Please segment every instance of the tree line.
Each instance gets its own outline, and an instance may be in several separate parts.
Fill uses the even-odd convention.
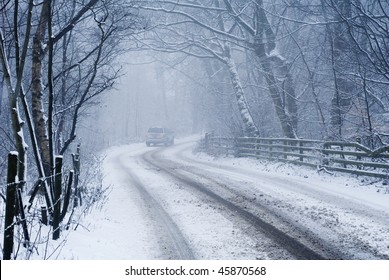
[[[216,131],[219,135],[277,137],[346,140],[362,139],[363,144],[373,148],[384,144],[388,138],[388,65],[389,53],[388,18],[389,6],[388,1],[376,0],[294,0],[290,1],[280,0],[271,1],[259,0],[242,1],[234,0],[214,0],[188,1],[135,1],[141,13],[147,16],[150,23],[140,36],[132,36],[132,49],[138,48],[166,53],[163,58],[174,53],[176,59],[170,59],[170,64],[191,76],[192,84],[187,86],[193,106],[193,126]]]
[[[116,63],[122,51],[120,47],[123,38],[138,28],[140,18],[129,2],[116,0],[104,1],[95,0],[81,1],[63,1],[1,0],[0,5],[1,20],[0,25],[0,81],[1,155],[5,160],[7,151],[15,150],[19,153],[18,175],[20,182],[26,182],[27,167],[35,169],[40,178],[48,178],[53,175],[55,155],[64,155],[77,137],[77,125],[88,109],[98,103],[100,95],[110,90],[120,74],[120,65]],[[2,164],[3,171],[6,164]],[[33,159],[29,163],[28,158]]]
[[[77,125],[90,108],[97,105],[102,94],[110,92],[121,73],[120,57],[125,53],[131,52],[131,56],[146,52],[164,66],[157,71],[163,83],[162,107],[166,107],[166,68],[177,72],[173,86],[177,86],[185,78],[182,95],[188,95],[192,131],[213,130],[222,135],[300,138],[346,140],[361,138],[363,144],[373,148],[384,144],[388,139],[389,35],[389,3],[383,0],[198,0],[147,0],[139,1],[121,0],[43,1],[21,0],[1,0],[0,5],[0,103],[0,143],[1,166],[4,171],[6,153],[15,149],[19,156],[19,179],[25,181],[28,157],[40,177],[48,177],[53,174],[55,155],[65,155],[77,137]],[[172,114],[164,108],[165,119]]]

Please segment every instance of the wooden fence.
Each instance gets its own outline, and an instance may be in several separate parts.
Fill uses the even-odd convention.
[[[324,141],[303,139],[277,138],[264,138],[246,137],[232,138],[214,137],[207,133],[205,137],[201,142],[201,147],[210,154],[223,154],[232,155],[238,157],[248,157],[278,161],[324,169],[330,171],[337,171],[360,175],[382,178],[389,178],[389,146],[385,146],[373,151],[357,142]]]
[[[5,203],[4,241],[3,248],[3,260],[11,260],[14,247],[14,227],[18,225],[22,225],[24,239],[23,246],[28,248],[31,246],[26,217],[37,195],[43,193],[46,198],[46,205],[42,206],[39,219],[41,223],[47,226],[52,226],[52,239],[55,240],[60,237],[61,228],[61,224],[68,211],[70,201],[72,195],[74,203],[72,207],[76,207],[80,204],[81,196],[78,190],[78,179],[80,167],[80,146],[78,145],[76,154],[73,154],[73,170],[69,171],[69,176],[66,184],[63,184],[63,177],[62,156],[55,157],[55,170],[54,175],[44,178],[39,178],[34,185],[29,196],[28,205],[24,205],[22,191],[20,187],[21,183],[17,181],[18,155],[15,151],[8,154],[8,170]],[[71,213],[68,224],[70,221],[72,214]],[[46,183],[48,186],[44,187]]]

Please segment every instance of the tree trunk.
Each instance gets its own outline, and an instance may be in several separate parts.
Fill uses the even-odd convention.
[[[42,64],[44,56],[43,44],[44,42],[48,18],[49,18],[49,0],[45,0],[43,3],[39,22],[33,39],[32,52],[32,82],[31,86],[32,98],[32,114],[37,136],[37,143],[39,147],[43,166],[46,176],[51,174],[50,157],[49,141],[46,128],[46,124],[43,103],[42,76]]]
[[[288,115],[286,111],[277,87],[277,82],[272,71],[272,66],[268,60],[262,60],[260,63],[262,68],[264,72],[265,79],[267,83],[273,103],[274,104],[276,113],[280,121],[281,125],[284,135],[288,138],[297,138],[296,133],[294,128],[292,119]]]
[[[276,113],[280,121],[284,136],[291,138],[296,138],[297,122],[298,122],[296,96],[294,86],[293,78],[289,70],[287,61],[282,56],[277,53],[275,35],[271,27],[263,8],[263,0],[257,0],[256,19],[255,50],[254,49],[256,55],[259,59],[261,67],[264,72],[265,79],[267,83],[269,91],[275,107]],[[284,78],[284,83],[282,86],[277,80],[274,74],[277,70],[280,76]],[[279,92],[281,88],[284,92]]]
[[[2,102],[4,90],[4,76],[3,74],[0,78],[0,117],[2,113]]]
[[[351,7],[350,0],[335,0],[332,7],[334,15],[334,21],[338,22],[332,25],[333,26],[328,25],[327,28],[331,42],[332,65],[334,78],[334,85],[335,87],[334,94],[331,100],[330,119],[330,133],[332,138],[337,139],[342,139],[343,135],[344,122],[345,116],[350,109],[351,105],[352,96],[355,89],[354,83],[343,73],[347,72],[350,67],[350,58],[347,57],[353,52],[350,49],[350,41],[347,28],[348,28],[347,24],[342,22],[342,16],[349,17],[351,14]]]
[[[244,93],[234,60],[228,55],[225,59],[225,63],[227,64],[236,98],[241,117],[245,127],[245,132],[247,136],[255,137],[259,135],[259,131],[253,120],[252,116],[250,112],[248,104],[246,99]]]
[[[17,95],[12,86],[11,78],[9,66],[4,47],[4,40],[2,32],[0,30],[0,60],[3,72],[4,72],[4,80],[6,84],[9,95],[9,104],[11,120],[12,125],[12,129],[14,136],[16,149],[19,154],[18,161],[19,159],[18,172],[19,180],[21,181],[20,185],[22,188],[25,183],[26,171],[26,154],[27,146],[24,140],[23,129],[23,122],[19,110],[18,103],[18,99]]]

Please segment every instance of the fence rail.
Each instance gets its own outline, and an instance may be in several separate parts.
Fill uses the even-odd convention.
[[[329,171],[335,171],[380,178],[389,178],[389,146],[385,146],[376,150],[372,150],[358,142],[323,141],[306,139],[272,138],[240,137],[236,138],[214,137],[207,133],[201,143],[202,148],[209,153],[214,154],[223,154],[232,155],[238,157],[247,157],[285,162],[290,163],[318,168],[322,168]]]

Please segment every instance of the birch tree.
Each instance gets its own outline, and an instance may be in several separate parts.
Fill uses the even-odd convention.
[[[277,46],[275,34],[265,11],[263,0],[256,0],[254,4],[252,15],[248,15],[253,21],[252,25],[245,21],[241,16],[247,8],[248,2],[245,6],[237,4],[235,8],[233,6],[233,1],[224,0],[227,10],[236,21],[247,33],[252,39],[246,43],[251,45],[254,52],[258,58],[260,64],[272,99],[285,136],[291,138],[296,138],[297,120],[297,111],[296,96],[294,88],[293,76],[289,71],[288,61],[279,53]],[[275,74],[278,71],[284,82],[280,83],[275,75]]]
[[[119,0],[101,1],[95,0],[76,2],[46,0],[36,5],[32,2],[7,1],[1,8],[2,19],[1,34],[1,80],[7,84],[7,96],[9,97],[10,117],[12,128],[15,147],[19,154],[20,165],[19,176],[21,182],[25,182],[26,154],[27,145],[23,135],[25,127],[22,118],[25,117],[39,175],[45,182],[52,172],[54,153],[64,154],[76,137],[77,124],[85,108],[95,105],[98,96],[112,87],[116,78],[119,76],[120,66],[114,66],[115,60],[121,52],[121,43],[124,33],[133,31],[138,24],[138,17],[129,3]],[[8,132],[2,124],[2,136]],[[47,197],[49,209],[52,204]],[[126,10],[120,4],[126,5]]]
[[[186,1],[175,3],[171,1],[152,1],[154,5],[145,6],[145,1],[139,1],[144,9],[169,14],[169,19],[177,18],[176,24],[191,26],[195,25],[203,31],[210,32],[213,36],[207,46],[213,48],[224,44],[224,49],[221,53],[225,56],[225,64],[230,70],[231,83],[234,87],[243,122],[246,123],[246,131],[250,131],[254,124],[245,95],[240,81],[238,87],[234,73],[238,73],[234,68],[235,62],[230,50],[239,50],[247,49],[256,54],[258,61],[262,69],[261,73],[264,75],[268,90],[273,101],[273,104],[284,134],[287,137],[295,138],[298,118],[297,113],[297,105],[293,75],[289,71],[289,62],[279,52],[275,34],[265,11],[263,1],[249,1],[239,2],[226,0],[224,1],[200,1],[196,2]],[[194,45],[194,38],[199,38],[194,34],[189,38]],[[212,40],[219,40],[223,43],[212,44]],[[197,47],[204,47],[206,43],[202,42]],[[161,28],[166,28],[166,25],[160,25]],[[257,127],[252,131],[258,131]],[[223,24],[229,27],[224,28]]]
[[[51,0],[45,0],[42,5],[38,24],[33,39],[32,53],[31,80],[32,104],[32,111],[34,123],[36,129],[38,144],[41,153],[43,165],[46,174],[51,174],[53,166],[53,151],[51,151],[52,131],[49,132],[46,124],[45,109],[43,106],[43,82],[42,80],[43,60],[46,54],[45,46],[47,46],[46,36],[48,21],[52,19],[51,10]],[[74,27],[82,18],[99,0],[90,0],[89,2],[82,6],[72,19],[55,35],[53,33],[49,40],[49,48],[53,49],[53,45],[74,28]]]

